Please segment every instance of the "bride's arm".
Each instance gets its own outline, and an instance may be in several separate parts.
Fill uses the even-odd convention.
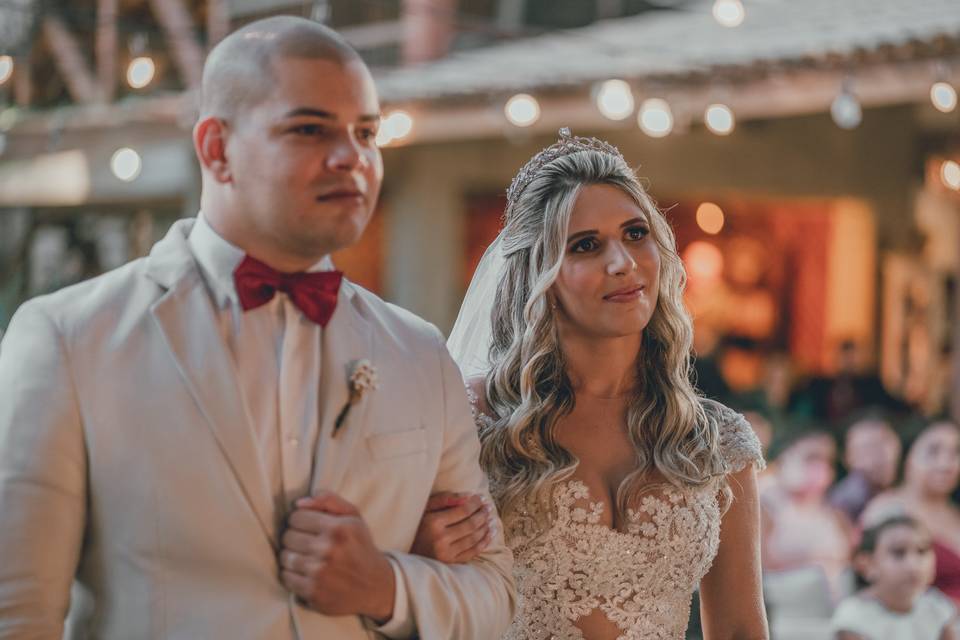
[[[701,615],[705,639],[711,640],[767,640],[769,635],[762,594],[760,552],[760,512],[755,466],[749,463],[740,471],[729,475],[729,484],[732,491],[732,503],[722,519],[718,553],[708,573],[700,583]]]

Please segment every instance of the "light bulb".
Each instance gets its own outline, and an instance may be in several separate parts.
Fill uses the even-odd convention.
[[[110,164],[111,170],[115,177],[124,182],[130,182],[136,179],[140,174],[142,167],[142,163],[140,155],[133,149],[124,147],[115,151],[111,158]]]
[[[155,73],[155,64],[151,57],[140,56],[133,59],[129,64],[126,75],[128,84],[135,89],[140,89],[146,87],[153,80]]]
[[[14,61],[12,57],[8,55],[0,55],[0,86],[10,79],[13,73],[14,67]]]
[[[830,110],[832,118],[839,127],[846,130],[854,129],[862,122],[862,108],[856,96],[845,86],[832,103]]]
[[[735,129],[735,117],[732,111],[727,105],[717,103],[709,105],[705,113],[705,121],[706,125],[710,131],[718,135],[728,135]]]
[[[709,234],[714,235],[718,234],[723,228],[725,221],[725,217],[723,211],[717,204],[710,202],[705,202],[698,206],[696,213],[696,221],[701,230]]]
[[[960,164],[952,160],[945,160],[941,165],[940,175],[942,183],[947,187],[956,191],[960,191]]]
[[[674,123],[673,115],[669,105],[666,101],[658,98],[646,99],[641,106],[638,118],[638,122],[641,128],[647,135],[658,138],[666,136],[672,131]]]
[[[958,96],[954,87],[948,83],[940,81],[933,84],[930,91],[930,98],[935,108],[944,113],[952,112],[956,108],[958,101]]]
[[[745,10],[741,0],[716,0],[712,8],[712,14],[716,21],[723,26],[732,28],[741,25],[745,18]]]
[[[614,79],[603,82],[597,93],[596,104],[602,115],[612,120],[624,120],[632,114],[635,106],[633,95],[629,84],[623,80]]]
[[[505,105],[504,111],[507,118],[513,125],[520,127],[525,127],[533,125],[539,118],[541,113],[539,104],[535,98],[527,94],[517,94],[510,98]]]

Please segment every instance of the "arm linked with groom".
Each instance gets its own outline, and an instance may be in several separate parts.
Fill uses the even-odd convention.
[[[468,564],[445,564],[409,553],[430,494],[441,491],[490,496],[478,462],[479,444],[460,374],[435,327],[341,278],[327,256],[359,239],[377,201],[383,170],[375,140],[380,110],[371,75],[359,57],[334,32],[304,19],[272,18],[247,25],[212,50],[204,69],[201,112],[193,137],[202,172],[201,215],[176,223],[147,257],[97,278],[24,304],[11,321],[0,355],[0,638],[89,638],[125,640],[163,638],[298,639],[391,637],[496,638],[507,628],[515,606],[510,553],[498,532]]]

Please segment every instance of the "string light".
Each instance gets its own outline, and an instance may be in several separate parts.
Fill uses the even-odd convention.
[[[940,173],[941,181],[946,187],[955,191],[960,191],[960,164],[952,160],[946,160],[941,164]]]
[[[705,112],[705,123],[708,129],[715,134],[720,135],[728,135],[735,129],[735,117],[732,110],[726,104],[716,103],[708,106]]]
[[[8,55],[0,55],[0,85],[4,84],[11,78],[14,70],[14,61],[12,57]]]
[[[135,89],[141,89],[149,85],[155,75],[155,64],[151,57],[145,56],[139,56],[132,59],[127,69],[126,77],[129,85]]]
[[[725,222],[725,217],[723,211],[717,204],[710,202],[703,202],[699,206],[696,212],[696,221],[701,230],[711,235],[717,235],[722,229]]]
[[[652,137],[659,138],[667,135],[672,131],[674,124],[674,119],[670,106],[665,100],[657,98],[646,99],[642,104],[638,117],[638,123],[641,129],[648,135]]]
[[[517,94],[510,98],[507,102],[504,109],[505,114],[509,122],[514,125],[520,127],[525,127],[530,126],[538,121],[541,112],[539,104],[535,98],[527,94]]]
[[[856,128],[862,122],[862,108],[858,100],[852,90],[850,81],[845,81],[842,85],[841,90],[831,105],[830,110],[831,116],[837,126],[843,129],[850,130]]]
[[[723,26],[733,28],[742,24],[745,18],[745,8],[740,0],[716,0],[712,8],[712,13],[715,20]]]
[[[628,118],[633,112],[635,104],[631,88],[627,82],[617,79],[611,79],[602,83],[597,91],[596,102],[598,108],[602,115],[609,119],[618,121]]]
[[[723,255],[719,248],[707,241],[698,240],[689,244],[683,253],[683,261],[691,281],[702,283],[709,283],[718,280],[722,275],[724,267],[724,260]]]
[[[385,146],[406,139],[412,132],[414,124],[413,118],[408,112],[401,110],[396,110],[389,113],[383,120],[377,135],[376,142],[378,146]]]
[[[131,182],[137,178],[140,174],[142,169],[142,161],[140,155],[133,149],[125,147],[115,151],[111,158],[110,164],[112,172],[117,179],[126,182]]]
[[[935,108],[944,113],[952,112],[956,108],[958,101],[958,96],[954,87],[949,83],[942,81],[938,81],[931,86],[930,93],[930,99]]]

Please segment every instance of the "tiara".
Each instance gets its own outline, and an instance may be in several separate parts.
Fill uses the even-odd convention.
[[[511,205],[544,166],[559,158],[576,152],[589,150],[601,152],[621,159],[625,161],[619,150],[614,146],[604,141],[591,137],[573,136],[569,128],[564,127],[559,130],[559,140],[536,154],[524,165],[514,178],[507,190],[507,210]]]

